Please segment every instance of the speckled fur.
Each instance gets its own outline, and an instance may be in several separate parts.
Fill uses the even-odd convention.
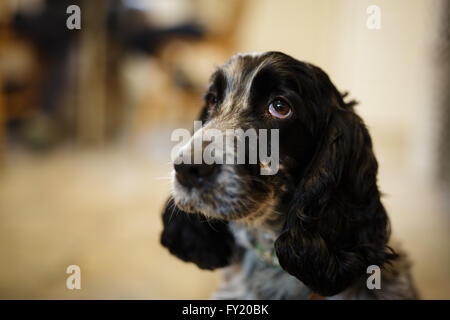
[[[217,104],[212,107],[206,104],[200,117],[204,127],[197,131],[189,143],[193,144],[205,129],[263,128],[280,130],[280,170],[274,176],[260,176],[257,169],[264,164],[250,165],[223,164],[214,181],[207,181],[200,187],[186,188],[173,175],[173,191],[163,214],[164,229],[161,236],[161,243],[182,260],[194,263],[204,269],[224,268],[224,281],[220,289],[212,296],[216,299],[307,299],[311,297],[331,299],[414,299],[418,297],[410,272],[410,264],[405,253],[389,240],[390,234],[389,221],[381,200],[376,180],[378,167],[369,133],[362,120],[354,111],[355,101],[346,102],[327,76],[321,69],[278,52],[259,54],[240,54],[233,57],[213,74],[207,93],[217,94]],[[294,111],[293,116],[285,120],[274,120],[267,112],[267,105],[280,95],[287,100]],[[371,264],[381,267],[381,289],[369,290],[366,285],[367,275],[366,270]],[[275,253],[278,261],[264,260],[255,249],[254,244],[265,253]]]

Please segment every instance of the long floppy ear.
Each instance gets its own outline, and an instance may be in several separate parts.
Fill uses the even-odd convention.
[[[195,213],[187,213],[179,209],[171,196],[165,206],[162,217],[164,230],[161,235],[160,241],[163,246],[168,248],[171,253],[186,262],[194,262],[199,268],[212,270],[218,268],[224,267],[230,264],[235,250],[235,242],[232,233],[229,231],[227,222],[204,217],[203,215]],[[207,110],[204,106],[199,117],[204,123],[207,118]]]
[[[281,266],[288,272],[299,279],[313,291],[324,296],[334,295],[344,290],[357,280],[364,276],[369,265],[377,265],[381,267],[397,256],[387,245],[389,234],[388,218],[381,202],[376,179],[378,165],[372,149],[372,142],[364,123],[353,111],[353,103],[345,104],[341,96],[323,72],[319,68],[323,98],[321,107],[327,109],[326,123],[320,138],[320,142],[314,156],[298,186],[288,212],[287,220],[284,230],[275,243],[275,248]]]

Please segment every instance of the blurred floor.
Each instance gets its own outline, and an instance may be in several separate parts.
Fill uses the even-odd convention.
[[[171,256],[158,243],[161,228],[160,211],[171,188],[167,178],[170,167],[168,161],[170,148],[162,147],[165,134],[149,134],[150,145],[146,148],[128,148],[75,152],[68,150],[60,150],[44,156],[32,156],[16,152],[8,157],[5,170],[0,175],[0,255],[2,259],[0,266],[0,298],[13,298],[46,299],[51,298],[78,299],[83,298],[106,299],[112,298],[123,299],[207,298],[218,284],[219,274],[200,270]],[[411,255],[414,265],[414,274],[423,298],[450,298],[449,285],[450,281],[450,236],[448,232],[449,219],[439,207],[433,187],[421,181],[414,181],[402,164],[401,150],[388,142],[380,142],[375,133],[375,145],[380,164],[380,187],[387,195],[384,200],[392,220],[394,238],[400,240]],[[82,290],[69,291],[65,287],[66,267],[72,264],[80,265],[82,272]]]
[[[168,166],[162,161],[153,161],[150,156],[128,150],[87,151],[78,153],[62,150],[49,155],[40,157],[23,155],[17,155],[10,157],[5,171],[1,174],[0,185],[0,298],[47,299],[51,298],[76,299],[124,299],[207,298],[217,283],[217,273],[203,272],[191,265],[183,263],[169,255],[159,244],[159,234],[161,229],[160,212],[170,189],[169,180],[160,178],[168,173]],[[80,265],[82,274],[82,290],[72,291],[65,289],[66,267],[72,264]]]

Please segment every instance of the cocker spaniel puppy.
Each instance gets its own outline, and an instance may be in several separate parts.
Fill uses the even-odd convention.
[[[260,54],[240,54],[233,57],[214,73],[205,96],[205,105],[200,117],[204,126],[196,131],[187,145],[193,145],[204,130],[213,128],[222,131],[229,129],[279,129],[279,166],[276,174],[261,174],[261,167],[268,166],[258,158],[257,163],[229,164],[196,164],[176,163],[173,172],[173,192],[166,205],[163,215],[164,229],[161,236],[161,243],[180,259],[194,263],[203,269],[225,268],[223,285],[213,297],[233,299],[306,299],[310,297],[345,299],[412,299],[417,297],[405,255],[389,243],[389,220],[381,202],[377,182],[377,162],[373,152],[371,138],[362,120],[354,111],[355,101],[346,102],[324,71],[313,65],[299,61],[281,52],[268,52]],[[370,286],[371,271],[379,268],[380,280],[376,287]],[[179,156],[186,156],[194,148],[183,148]],[[202,150],[209,144],[202,141]]]

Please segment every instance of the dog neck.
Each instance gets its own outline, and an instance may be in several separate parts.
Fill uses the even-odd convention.
[[[230,228],[238,244],[244,248],[253,251],[262,261],[271,266],[280,268],[274,247],[274,244],[280,233],[285,223],[285,215],[271,208],[271,211],[266,213],[256,220],[241,220],[230,222]]]

